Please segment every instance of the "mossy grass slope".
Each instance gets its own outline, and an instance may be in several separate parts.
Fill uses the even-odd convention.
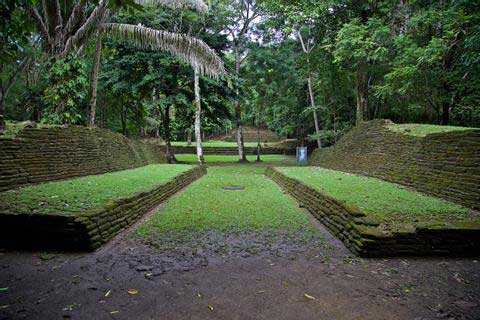
[[[6,124],[4,134],[0,135],[0,139],[8,139],[15,138],[25,127],[25,122],[6,121]],[[55,127],[58,125],[37,124],[36,123],[37,128],[44,128]]]
[[[165,183],[174,177],[192,168],[190,165],[178,165],[156,164],[133,169],[71,179],[28,186],[0,193],[0,212],[19,214],[75,214],[109,201],[123,198],[138,192],[146,191]]]
[[[182,193],[175,196],[159,211],[137,229],[136,235],[140,237],[154,240],[174,239],[178,242],[193,240],[200,235],[212,232],[220,233],[224,235],[252,233],[264,233],[267,229],[269,234],[273,236],[280,234],[304,240],[314,238],[317,231],[307,216],[292,199],[284,195],[276,184],[264,176],[265,167],[249,165],[251,166],[235,166],[213,167],[208,168],[208,174],[195,182]],[[225,186],[242,186],[244,190],[224,190]]]
[[[480,130],[480,128],[476,128],[455,126],[436,125],[424,124],[417,124],[413,123],[405,124],[396,124],[392,123],[387,125],[387,129],[388,128],[393,131],[419,137],[424,137],[430,134],[441,133],[455,131],[476,130],[474,129]]]
[[[480,221],[480,217],[474,215],[469,209],[447,201],[412,191],[402,186],[384,181],[379,179],[362,176],[316,167],[283,167],[276,169],[289,177],[297,179],[312,187],[345,203],[359,208],[365,213],[383,223],[392,224],[405,223],[409,224],[426,223],[443,223],[469,221]]]

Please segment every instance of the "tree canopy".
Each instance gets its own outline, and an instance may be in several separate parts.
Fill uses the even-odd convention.
[[[1,23],[1,115],[12,121],[32,120],[48,123],[88,124],[93,95],[98,103],[96,125],[134,136],[138,135],[187,140],[193,135],[195,112],[194,69],[188,65],[199,66],[203,74],[200,78],[202,129],[203,135],[215,135],[243,124],[263,127],[292,138],[320,140],[330,143],[356,122],[378,118],[387,118],[400,123],[410,122],[467,126],[480,126],[480,4],[474,1],[383,0],[379,1],[327,0],[323,1],[251,0],[228,1],[212,0],[207,5],[201,1],[139,1],[129,0],[103,1],[81,1],[64,4],[57,2],[5,1],[0,8],[5,19]],[[97,65],[98,89],[92,90],[92,78]],[[101,60],[94,60],[100,42]]]

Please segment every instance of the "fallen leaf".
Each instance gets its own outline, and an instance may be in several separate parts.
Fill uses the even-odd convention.
[[[11,305],[2,305],[1,304],[0,309],[5,309],[9,307]]]
[[[107,297],[110,295],[111,291],[112,290],[108,290],[104,296]]]
[[[117,310],[113,311],[111,311],[110,314],[116,314],[120,312]]]
[[[199,293],[197,293],[197,296],[200,298],[203,296]]]
[[[132,295],[135,295],[139,293],[140,292],[136,289],[129,289],[127,292]]]
[[[208,308],[212,313],[214,310],[213,306],[209,305],[208,304]]]
[[[258,294],[264,293],[267,291],[263,290],[261,290],[256,293]]]
[[[312,296],[305,293],[304,292],[304,297],[306,297],[306,298],[311,300],[315,300],[316,298]]]
[[[10,288],[8,287],[3,287],[5,288],[0,288],[0,292],[3,292],[8,290]]]

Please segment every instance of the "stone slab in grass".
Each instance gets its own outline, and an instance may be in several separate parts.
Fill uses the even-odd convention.
[[[461,256],[478,256],[480,252],[480,218],[477,213],[464,207],[418,193],[397,185],[380,180],[314,167],[296,167],[294,168],[268,168],[267,174],[315,216],[355,253],[365,256],[430,255]]]
[[[308,217],[290,197],[284,195],[278,186],[264,176],[265,167],[243,165],[241,166],[213,166],[208,168],[208,174],[192,184],[183,192],[175,196],[161,209],[141,225],[133,235],[148,242],[163,251],[184,249],[190,252],[197,250],[221,252],[229,255],[233,253],[268,250],[274,251],[284,245],[306,243],[313,249],[325,244],[324,239]],[[240,186],[245,189],[239,191],[225,190],[224,186]],[[324,251],[318,249],[317,254]]]
[[[14,247],[23,246],[29,247],[69,249],[93,249],[108,241],[120,231],[134,222],[144,214],[201,176],[206,172],[205,168],[183,165],[151,165],[145,167],[117,172],[31,186],[0,193],[1,208],[0,217],[0,246]]]

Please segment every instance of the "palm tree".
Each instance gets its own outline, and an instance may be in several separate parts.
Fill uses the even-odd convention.
[[[96,91],[101,49],[101,34],[117,37],[131,42],[140,48],[166,51],[178,57],[185,62],[199,69],[201,73],[215,78],[226,73],[223,62],[211,48],[204,42],[188,35],[153,29],[138,25],[134,25],[108,22],[114,8],[122,6],[160,5],[175,8],[183,8],[188,7],[204,13],[208,8],[202,0],[99,0],[96,4],[82,0],[71,1],[49,0],[42,0],[29,7],[30,14],[36,25],[43,42],[42,49],[49,57],[62,58],[73,52],[75,56],[81,54],[85,45],[92,37],[97,36],[97,42],[91,78],[91,108],[89,116],[89,125],[93,126],[95,117]]]

